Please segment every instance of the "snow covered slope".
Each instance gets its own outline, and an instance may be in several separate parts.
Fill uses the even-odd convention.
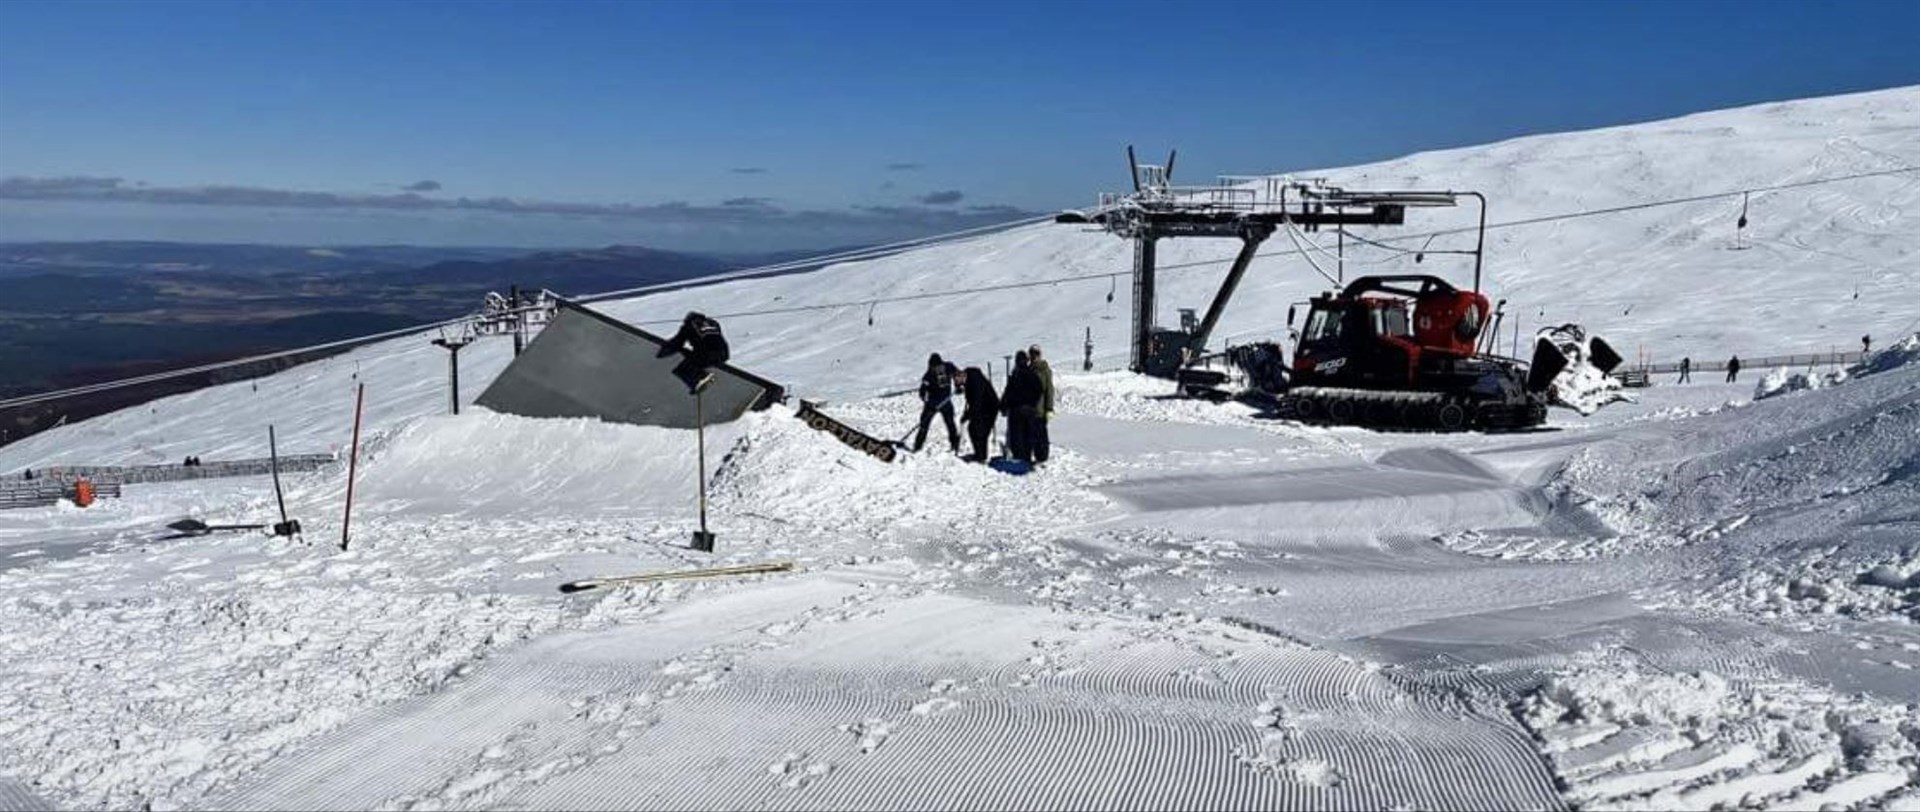
[[[1920,288],[1920,238],[1915,238],[1920,173],[1761,194],[1751,199],[1749,250],[1731,250],[1740,199],[1723,199],[1492,231],[1485,283],[1495,297],[1508,299],[1526,331],[1574,320],[1605,336],[1630,359],[1642,348],[1663,360],[1854,349],[1863,333],[1888,338],[1914,331],[1913,291]],[[816,398],[853,399],[912,386],[928,352],[984,367],[1033,342],[1045,346],[1057,369],[1076,368],[1090,327],[1097,369],[1124,367],[1129,293],[1126,281],[1088,280],[867,306],[877,300],[1128,270],[1131,250],[1124,240],[1070,226],[1042,225],[807,274],[701,288],[606,304],[603,309],[638,324],[671,325],[689,308],[714,315],[845,302],[846,307],[724,320],[740,363]],[[1494,223],[1910,165],[1920,161],[1920,87],[1701,113],[1668,121],[1511,140],[1487,146],[1423,153],[1380,164],[1305,172],[1351,188],[1452,188],[1484,191]],[[51,432],[0,450],[0,472],[53,463],[167,462],[186,456],[258,456],[269,420],[277,423],[289,449],[321,452],[345,444],[355,381],[368,382],[371,426],[444,409],[445,356],[422,339],[400,339],[264,379],[184,395]],[[1274,240],[1247,277],[1216,335],[1240,341],[1280,333],[1287,305],[1325,286],[1283,240]],[[1224,263],[1236,248],[1229,241],[1173,240],[1161,244],[1163,322],[1176,322],[1175,307],[1205,307],[1224,270]],[[1425,271],[1470,280],[1464,264],[1356,248],[1348,273]],[[507,361],[506,346],[493,340],[463,352],[464,399],[472,399]],[[1378,238],[1470,224],[1469,208],[1442,212],[1415,210],[1405,228],[1377,230]]]
[[[1075,372],[1073,348],[1090,325],[1103,368],[1121,362],[1127,294],[1097,280],[878,305],[726,320],[742,365],[834,403],[836,417],[890,434],[910,426],[916,404],[875,394],[910,386],[929,350],[976,365],[1035,341],[1052,350],[1060,389],[1055,458],[1036,474],[1012,478],[935,451],[880,464],[778,413],[753,414],[708,434],[717,554],[688,551],[694,488],[687,431],[445,410],[445,353],[418,339],[390,342],[260,380],[207,389],[56,430],[0,450],[0,472],[33,465],[259,456],[271,422],[285,451],[327,451],[347,442],[355,383],[368,385],[368,423],[351,551],[336,549],[344,465],[291,477],[286,503],[309,531],[299,542],[245,534],[163,539],[163,523],[186,512],[215,522],[261,520],[277,510],[263,478],[129,486],[122,500],[0,513],[0,807],[113,808],[1511,808],[1912,807],[1920,802],[1920,514],[1920,372],[1908,347],[1886,353],[1842,385],[1753,401],[1751,382],[1654,386],[1641,400],[1525,435],[1386,434],[1256,419],[1247,406],[1164,399],[1165,383],[1119,372]],[[1871,330],[1884,346],[1915,316],[1900,207],[1914,201],[1914,180],[1879,179],[1754,200],[1755,248],[1727,250],[1733,210],[1723,201],[1498,231],[1490,268],[1495,291],[1608,335],[1627,352],[1644,339],[1665,355],[1782,352]],[[1891,165],[1887,154],[1920,157],[1920,90],[1897,90],[1494,145],[1327,173],[1346,185],[1481,187],[1495,198],[1497,220]],[[978,288],[1126,269],[1127,244],[1067,227],[1037,227],[818,272],[609,303],[614,315],[641,322]],[[1318,284],[1296,259],[1268,258],[1250,277],[1222,332],[1250,338]],[[586,576],[771,560],[796,560],[792,574],[559,595],[556,584]],[[1221,268],[1168,269],[1167,304],[1204,302]],[[463,352],[468,401],[508,359],[497,341]],[[1224,257],[1232,245],[1166,243],[1165,265]]]

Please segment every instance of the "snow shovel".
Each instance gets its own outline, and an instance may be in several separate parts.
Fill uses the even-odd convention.
[[[585,579],[562,584],[558,590],[564,593],[574,593],[598,588],[665,581],[792,571],[796,567],[792,561],[771,563],[641,574],[635,575]]]
[[[216,532],[254,530],[265,529],[267,524],[242,524],[210,525],[200,520],[192,518],[187,518],[166,525],[170,529],[176,531],[175,535],[164,537],[169,539],[204,536]]]
[[[914,435],[918,427],[915,426],[902,435],[899,439],[888,441],[889,445],[901,450],[913,453],[913,449],[906,443],[906,439]]]
[[[272,478],[281,521],[272,526],[271,531],[277,537],[291,537],[301,535],[301,526],[298,520],[288,519],[280,478],[277,454],[277,443],[274,426],[269,424],[269,446]]]

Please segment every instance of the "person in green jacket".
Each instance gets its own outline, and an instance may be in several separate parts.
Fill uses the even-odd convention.
[[[1042,394],[1038,419],[1034,421],[1031,441],[1033,461],[1038,464],[1047,462],[1050,452],[1050,442],[1048,424],[1055,411],[1055,390],[1050,366],[1043,357],[1040,349],[1036,344],[1028,347],[1028,355],[1033,370],[1041,382]]]

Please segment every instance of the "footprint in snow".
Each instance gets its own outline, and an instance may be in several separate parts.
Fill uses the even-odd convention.
[[[959,707],[960,703],[944,697],[937,697],[916,704],[911,707],[910,712],[917,716],[926,717],[932,717],[942,715]]]
[[[836,728],[855,737],[860,751],[863,755],[875,752],[884,744],[891,733],[891,728],[884,719],[870,718],[860,722],[840,725]]]
[[[808,758],[806,753],[789,751],[768,767],[768,772],[779,779],[781,786],[790,789],[798,789],[831,773],[832,765],[826,762]]]

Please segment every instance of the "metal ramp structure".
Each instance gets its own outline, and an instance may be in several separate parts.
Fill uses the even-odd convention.
[[[553,317],[475,402],[497,412],[533,417],[586,417],[621,423],[691,429],[700,425],[695,400],[671,371],[681,360],[680,354],[656,357],[666,339],[574,302],[559,299]],[[749,411],[762,410],[786,399],[786,387],[725,363],[712,369],[715,378],[703,392],[706,424],[734,421]]]

